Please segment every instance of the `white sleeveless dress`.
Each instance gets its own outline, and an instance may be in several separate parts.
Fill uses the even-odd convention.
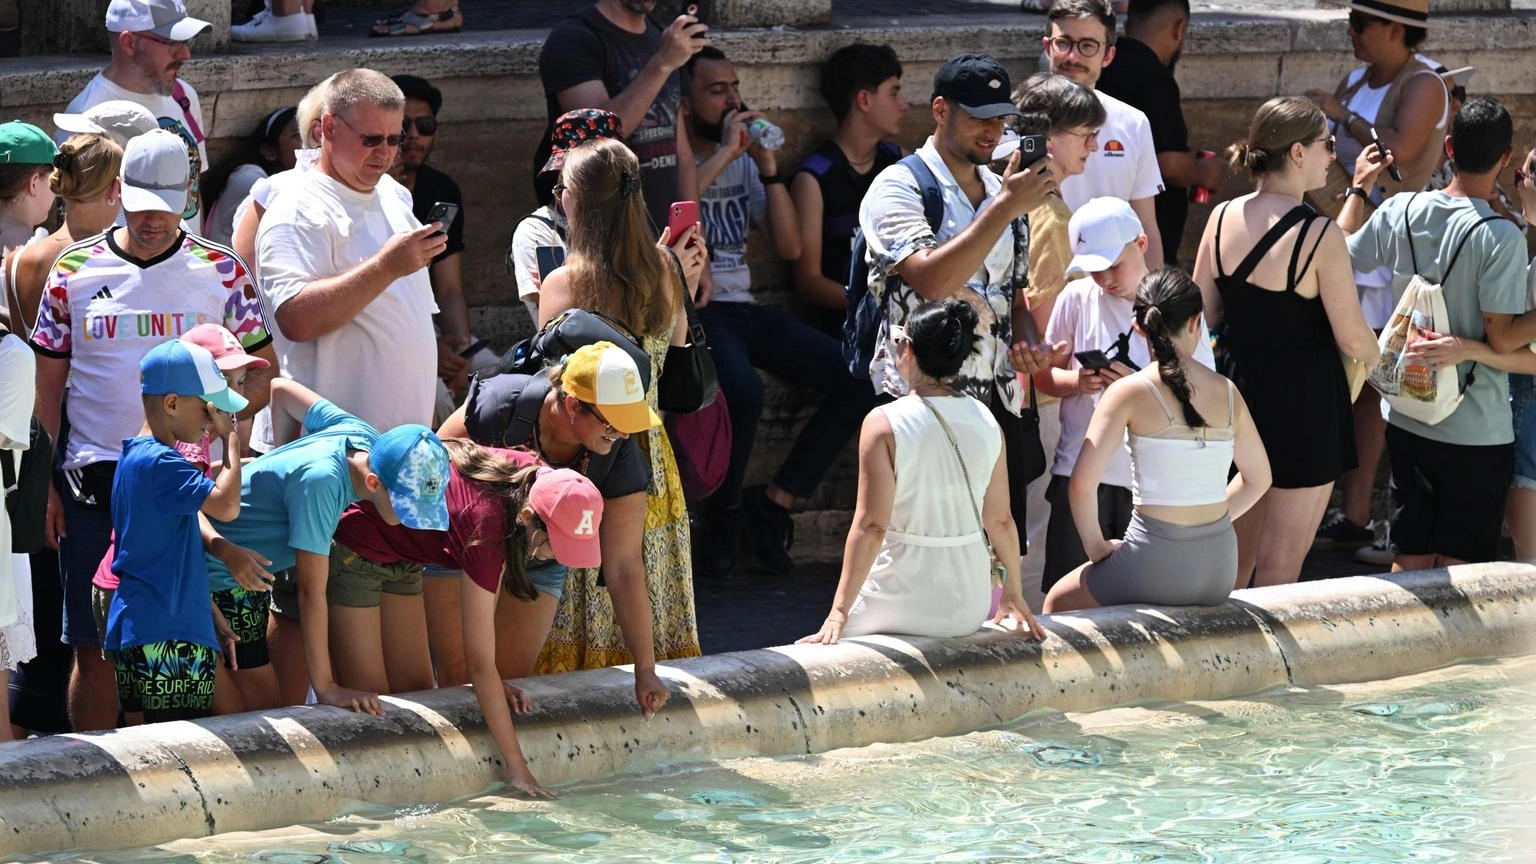
[[[990,562],[983,535],[970,499],[980,508],[1002,446],[1001,432],[987,407],[970,396],[927,397],[955,433],[972,485],[967,489],[961,468],[944,430],[920,398],[910,394],[877,409],[885,415],[894,432],[896,486],[890,526],[858,598],[851,609],[842,635],[855,636],[879,633],[947,637],[968,635],[984,624],[991,602]]]

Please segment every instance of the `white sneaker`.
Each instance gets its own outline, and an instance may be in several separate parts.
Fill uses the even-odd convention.
[[[1363,546],[1356,550],[1354,557],[1357,562],[1383,567],[1390,567],[1398,553],[1396,546],[1390,540],[1390,524],[1383,520],[1371,524],[1377,535],[1376,539],[1369,545]]]
[[[317,39],[318,35],[313,14],[302,12],[284,16],[276,16],[267,9],[255,14],[246,24],[233,25],[230,29],[230,39],[240,42],[293,42]]]

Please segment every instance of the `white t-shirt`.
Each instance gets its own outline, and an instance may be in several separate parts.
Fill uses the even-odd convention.
[[[191,234],[153,260],[138,260],[117,246],[112,229],[64,248],[48,277],[31,343],[42,355],[70,360],[68,414],[71,430],[63,446],[63,468],[72,470],[100,461],[115,461],[120,457],[123,439],[137,435],[145,421],[138,388],[139,362],[150,349],[202,323],[220,323],[238,338],[247,352],[258,350],[270,341],[266,322],[245,266],[233,251]]]
[[[515,279],[519,297],[527,308],[533,321],[538,322],[538,311],[537,296],[539,292],[539,285],[535,278],[538,271],[537,249],[541,247],[552,247],[565,248],[567,244],[563,235],[567,224],[564,215],[551,205],[544,205],[522,219],[516,226],[508,253],[507,265]]]
[[[1055,301],[1044,339],[1048,344],[1068,340],[1074,353],[1100,350],[1115,358],[1117,340],[1129,332],[1127,346],[1130,359],[1138,368],[1145,368],[1154,362],[1146,339],[1133,329],[1133,303],[1104,290],[1090,277],[1070,282]],[[1079,394],[1062,398],[1060,412],[1060,436],[1056,450],[1053,474],[1070,477],[1100,394]],[[1116,449],[1100,483],[1130,489],[1132,478],[1129,451],[1123,446]],[[1210,338],[1202,315],[1200,332],[1194,359],[1214,370]],[[1080,366],[1075,356],[1069,358],[1067,369],[1077,370]]]
[[[261,166],[253,163],[246,163],[235,168],[231,173],[219,198],[213,202],[208,210],[203,233],[210,239],[226,245],[231,244],[236,215],[240,212],[240,206],[245,200],[256,183],[267,176]]]
[[[177,133],[188,146],[191,163],[191,182],[187,206],[182,215],[185,222],[196,230],[201,229],[200,176],[209,164],[205,142],[208,127],[204,121],[197,92],[190,84],[177,79],[185,100],[185,108],[172,96],[134,92],[123,88],[98,73],[67,106],[66,113],[80,113],[97,104],[112,100],[125,100],[139,104],[155,115],[160,127]],[[71,135],[61,131],[55,137],[61,143]]]
[[[383,431],[408,423],[429,424],[433,416],[437,355],[432,315],[437,312],[427,268],[395,281],[341,328],[304,343],[288,339],[278,324],[277,310],[312,282],[339,275],[377,254],[392,236],[421,227],[408,202],[382,181],[372,192],[357,192],[316,169],[299,174],[295,185],[270,198],[257,238],[259,287],[283,373]]]
[[[35,389],[35,358],[32,351],[20,337],[14,334],[8,334],[0,340],[0,449],[14,451],[14,458],[19,469],[21,453],[28,448],[30,441],[30,427]],[[6,627],[16,622],[18,618],[11,549],[11,524],[3,502],[9,491],[0,482],[0,627]]]
[[[1106,123],[1100,129],[1097,150],[1089,154],[1083,173],[1063,179],[1060,183],[1061,197],[1074,212],[1094,197],[1111,197],[1129,201],[1153,197],[1165,190],[1158,163],[1149,121],[1142,111],[1101,91],[1094,91],[1107,113]]]

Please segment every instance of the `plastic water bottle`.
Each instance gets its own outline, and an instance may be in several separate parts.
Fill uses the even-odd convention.
[[[773,151],[778,149],[785,143],[785,137],[782,129],[765,118],[759,117],[754,119],[747,124],[747,129],[749,136],[753,141],[766,150]]]

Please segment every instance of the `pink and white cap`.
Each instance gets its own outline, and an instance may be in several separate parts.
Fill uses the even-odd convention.
[[[196,326],[182,335],[179,339],[206,348],[212,355],[221,373],[243,368],[265,369],[270,367],[269,362],[262,358],[251,355],[246,352],[236,336],[223,326],[212,323],[204,323]]]
[[[545,524],[552,549],[557,560],[568,567],[588,568],[599,566],[602,560],[599,532],[604,504],[603,499],[593,483],[579,472],[565,468],[555,469],[545,468],[540,470],[530,491],[528,504]]]

